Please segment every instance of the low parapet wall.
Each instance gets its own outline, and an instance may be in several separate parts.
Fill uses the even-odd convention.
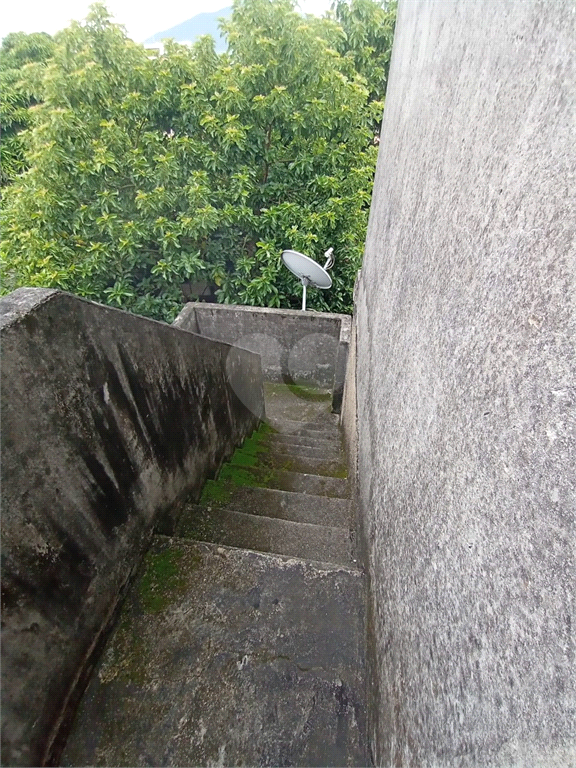
[[[257,352],[261,355],[263,374],[268,380],[310,384],[331,390],[333,394],[333,409],[339,412],[342,398],[350,332],[351,318],[347,315],[294,310],[198,303],[188,303],[173,324],[178,327]]]
[[[2,338],[2,539],[3,561],[2,713],[3,719],[2,765],[40,765],[55,759],[61,722],[94,662],[94,652],[156,523],[170,526],[167,512],[183,493],[195,493],[264,415],[260,356],[169,326],[75,298],[69,294],[43,289],[21,289],[0,301],[0,326]]]

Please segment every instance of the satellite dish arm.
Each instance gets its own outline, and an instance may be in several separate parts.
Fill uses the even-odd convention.
[[[333,252],[334,254],[334,249],[335,248],[331,247],[325,252],[324,256],[327,260],[324,266],[324,270],[327,270],[331,268],[334,264],[335,258],[334,260]]]

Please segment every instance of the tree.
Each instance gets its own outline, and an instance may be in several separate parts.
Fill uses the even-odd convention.
[[[333,0],[332,12],[344,34],[339,39],[336,46],[339,53],[352,59],[354,69],[365,78],[371,99],[383,99],[387,84],[396,16],[396,0],[379,3],[372,0]]]
[[[281,266],[280,253],[287,246],[319,257],[329,245],[335,248],[334,288],[327,294],[310,293],[312,308],[349,311],[355,274],[361,261],[376,154],[373,129],[381,117],[382,103],[371,99],[364,74],[357,72],[351,55],[337,51],[346,34],[334,18],[321,20],[296,14],[290,0],[237,0],[231,19],[223,25],[230,46],[226,54],[216,55],[211,38],[204,38],[191,48],[171,43],[162,56],[152,56],[129,40],[100,5],[93,6],[85,24],[76,23],[60,34],[43,82],[44,103],[35,108],[27,157],[30,167],[6,192],[3,247],[4,290],[23,285],[55,286],[149,316],[171,321],[198,280],[215,285],[218,301],[270,306],[298,306],[293,277]]]
[[[2,136],[0,147],[0,183],[2,187],[11,182],[26,168],[23,142],[20,135],[30,124],[31,117],[30,108],[41,100],[43,71],[54,50],[54,40],[45,33],[11,33],[4,38],[0,51],[0,87],[2,94],[0,105],[0,124]]]

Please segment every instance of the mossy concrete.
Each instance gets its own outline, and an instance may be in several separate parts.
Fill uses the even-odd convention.
[[[168,584],[163,609],[148,611],[140,583],[127,600],[118,626],[90,684],[80,708],[61,764],[67,766],[199,766],[203,765],[318,766],[367,766],[364,734],[363,575],[358,571],[207,544],[190,543],[158,537],[151,551],[151,563],[168,561],[177,550],[180,585]]]
[[[215,507],[224,507],[238,511],[243,511],[258,515],[321,525],[351,527],[350,500],[342,498],[330,498],[326,496],[287,491],[275,488],[245,487],[222,482],[210,483],[210,492],[203,494],[200,506],[208,510]]]
[[[310,523],[259,514],[251,514],[249,510],[239,511],[229,507],[219,507],[205,508],[195,505],[186,506],[175,533],[183,538],[284,555],[322,562],[353,565],[353,542],[349,525],[343,526]]]
[[[37,765],[56,761],[67,718],[79,696],[121,598],[149,542],[154,526],[170,531],[177,500],[188,494],[198,497],[206,478],[214,473],[264,415],[260,358],[251,352],[200,337],[171,326],[48,289],[20,289],[0,300],[0,326],[2,337],[2,763],[8,765]]]

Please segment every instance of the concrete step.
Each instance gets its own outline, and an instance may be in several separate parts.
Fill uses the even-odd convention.
[[[206,484],[202,498],[201,506],[208,510],[218,507],[236,511],[297,522],[336,527],[351,528],[350,500],[340,498],[330,498],[320,495],[313,495],[270,488],[245,487],[213,481]]]
[[[276,447],[260,458],[260,463],[271,467],[274,471],[283,470],[308,474],[313,474],[345,478],[347,474],[347,468],[343,456],[326,455],[314,456],[305,455],[301,452],[293,453]]]
[[[227,509],[213,507],[209,510],[199,505],[187,505],[176,527],[176,535],[183,538],[270,553],[329,563],[352,565],[351,547],[351,531],[346,528],[297,522]]]
[[[330,475],[318,475],[305,470],[301,471],[290,470],[282,468],[265,466],[246,466],[240,468],[244,477],[236,484],[248,486],[256,486],[274,488],[301,493],[310,493],[314,495],[322,495],[341,498],[349,498],[349,483],[347,478]],[[238,468],[225,464],[220,473],[220,478],[237,480]]]
[[[332,461],[343,461],[343,450],[338,446],[331,445],[330,447],[318,447],[297,445],[282,443],[271,441],[269,445],[271,455],[287,455],[299,458],[303,458],[326,459]]]
[[[341,431],[338,424],[326,423],[323,424],[311,422],[307,423],[282,419],[267,419],[268,423],[280,434],[284,434],[320,436],[330,439],[336,438],[341,439]]]
[[[363,578],[360,572],[235,549],[158,537],[145,559],[142,577],[128,596],[119,621],[81,703],[61,764],[65,766],[238,766],[368,766],[365,735],[363,623]]]
[[[286,470],[251,467],[245,467],[241,469],[245,473],[247,481],[246,485],[264,484],[266,487],[306,494],[321,495],[333,498],[349,498],[349,484],[346,478],[297,472]],[[227,478],[229,470],[224,466],[219,476]]]
[[[317,437],[309,435],[299,435],[271,434],[266,439],[266,443],[270,445],[284,445],[292,447],[296,446],[318,448],[332,451],[342,452],[342,442],[340,438],[333,438]]]

